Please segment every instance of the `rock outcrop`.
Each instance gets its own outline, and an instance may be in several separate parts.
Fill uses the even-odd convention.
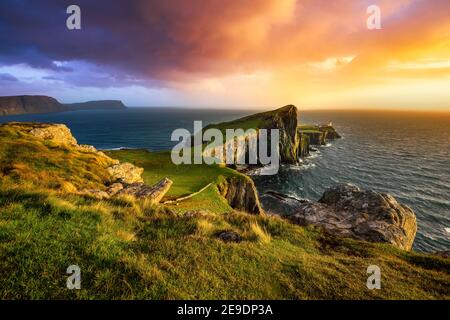
[[[50,141],[56,145],[69,147],[73,150],[85,153],[93,153],[100,157],[104,160],[106,170],[110,176],[109,181],[105,181],[105,190],[95,189],[81,189],[76,193],[87,195],[99,199],[107,199],[113,196],[125,194],[132,195],[138,198],[145,198],[155,203],[159,203],[172,185],[172,181],[166,177],[156,184],[151,186],[145,184],[142,177],[143,168],[137,167],[130,163],[121,163],[117,160],[109,157],[100,151],[97,151],[95,147],[87,145],[79,145],[68,127],[62,124],[48,124],[26,123],[13,123],[27,128],[29,134],[45,141]]]
[[[236,232],[234,231],[223,231],[219,233],[218,232],[217,236],[219,239],[227,243],[229,243],[233,242],[238,243],[242,241],[242,237]]]
[[[127,185],[124,185],[122,189],[117,192],[118,195],[125,194],[132,195],[138,198],[143,198],[148,199],[152,202],[159,203],[167,192],[168,192],[173,183],[169,178],[165,178],[160,181],[154,185],[150,186],[143,183],[135,183]]]
[[[306,126],[308,128],[305,130],[302,125],[297,128],[299,134],[303,136],[308,136],[310,145],[325,145],[329,141],[341,138],[341,137],[336,131],[332,125],[328,124],[329,125]]]
[[[29,114],[61,112],[78,110],[107,109],[122,109],[126,108],[122,102],[117,100],[107,100],[91,101],[83,103],[66,104],[62,104],[52,97],[39,95],[23,95],[21,96],[8,96],[0,97],[0,115]]]
[[[130,163],[120,163],[107,168],[108,171],[111,176],[113,181],[116,181],[127,184],[142,183],[144,182],[141,176],[145,169],[137,167]]]
[[[245,176],[235,177],[228,178],[224,181],[218,184],[219,191],[233,209],[240,210],[253,214],[259,214],[263,212],[261,207],[256,188],[253,181],[249,177]]]
[[[279,214],[297,224],[304,225],[316,225],[321,227],[327,232],[336,236],[353,238],[373,242],[381,242],[390,243],[405,250],[411,250],[417,230],[417,224],[414,212],[408,207],[399,203],[389,194],[363,190],[353,185],[347,184],[340,184],[325,191],[319,202],[297,199],[273,192],[267,193],[264,197],[265,209],[269,212]]]
[[[279,145],[280,155],[280,160],[282,163],[297,164],[299,157],[297,153],[299,143],[299,137],[297,134],[297,116],[298,112],[297,108],[293,105],[289,105],[272,112],[271,120],[269,125],[264,128],[269,129],[279,129],[280,135],[280,141]]]
[[[35,124],[33,128],[28,132],[38,138],[51,141],[56,144],[61,145],[77,146],[77,140],[73,136],[69,128],[63,124]]]
[[[310,149],[311,151],[310,144],[310,140],[309,136],[305,135],[300,132],[298,132],[299,144],[298,142],[297,153],[297,157],[301,159],[302,159],[310,155]]]

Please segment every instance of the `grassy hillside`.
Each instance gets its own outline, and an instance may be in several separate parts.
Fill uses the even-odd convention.
[[[171,161],[170,152],[149,152],[145,150],[123,150],[106,152],[108,155],[123,162],[129,162],[137,166],[144,168],[143,178],[146,184],[153,185],[165,177],[167,177],[173,181],[173,185],[163,200],[171,200],[189,195],[200,191],[206,187],[207,188],[195,196],[186,200],[168,205],[168,207],[177,212],[184,212],[188,210],[207,210],[217,213],[223,213],[231,211],[232,209],[224,198],[220,194],[217,188],[217,184],[221,183],[224,178],[231,177],[235,177],[244,178],[244,176],[236,171],[226,167],[217,165],[190,165],[186,164],[176,165]]]
[[[195,201],[180,204],[177,208],[160,205],[152,206],[145,201],[126,196],[100,200],[78,194],[77,190],[85,186],[101,188],[107,177],[105,169],[109,158],[93,153],[84,153],[70,147],[56,146],[33,137],[20,125],[0,126],[0,298],[65,299],[225,299],[230,298],[253,299],[363,299],[384,298],[417,299],[450,298],[450,260],[424,254],[403,252],[389,245],[372,244],[351,240],[335,239],[312,227],[302,228],[275,217],[251,215],[231,210],[204,210],[195,214],[184,214],[197,204],[223,201],[212,186],[200,194]],[[165,172],[174,179],[173,196],[185,194],[215,179],[215,174],[236,174],[217,166],[206,173],[202,170],[188,172],[188,167],[174,173],[164,160],[167,155],[133,151],[123,151],[115,155],[124,160],[130,160],[146,168],[144,179],[149,182],[156,181]],[[382,289],[371,291],[366,288],[367,265],[378,264],[382,273]],[[81,267],[81,290],[66,289],[67,267],[74,264]],[[217,237],[217,233],[231,230],[243,237],[241,243],[225,243]]]

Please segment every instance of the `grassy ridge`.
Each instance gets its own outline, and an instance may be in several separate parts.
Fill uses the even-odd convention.
[[[213,202],[219,207],[222,200],[212,186],[191,202],[181,203],[178,207],[152,206],[145,201],[126,196],[100,200],[77,194],[75,190],[85,185],[100,188],[105,179],[104,172],[107,158],[93,154],[83,153],[71,148],[49,145],[29,135],[19,127],[0,126],[0,299],[27,298],[40,299],[189,299],[354,299],[388,298],[413,299],[449,298],[450,260],[424,254],[403,252],[389,245],[371,244],[358,241],[332,238],[313,227],[305,228],[291,224],[276,217],[251,215],[234,211],[225,206],[219,210],[207,210],[197,214],[183,214],[199,205]],[[171,169],[164,167],[163,155],[123,150],[122,159],[134,160],[146,165],[145,181],[157,180],[156,172],[172,173]],[[382,270],[382,290],[371,290],[366,289],[367,265],[377,264]],[[81,267],[81,290],[66,289],[67,267],[74,264]],[[225,243],[217,238],[217,233],[231,230],[236,232],[243,238],[241,243]],[[201,185],[214,177],[213,171],[205,174],[201,170],[191,174],[202,181]],[[174,195],[190,192],[189,184],[181,184]],[[185,174],[182,170],[171,178],[182,181]],[[223,174],[222,168],[212,168],[218,173]],[[163,167],[152,167],[159,162]]]

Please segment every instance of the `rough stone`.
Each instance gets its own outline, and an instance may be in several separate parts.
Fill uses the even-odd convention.
[[[122,184],[120,183],[112,183],[114,184],[110,185],[106,191],[110,196],[116,195],[116,194],[124,188]]]
[[[255,214],[259,214],[263,212],[259,200],[257,191],[253,181],[247,177],[240,177],[238,178],[235,177],[227,179],[224,183],[218,185],[219,191],[233,209],[240,210],[250,213]]]
[[[142,179],[141,175],[145,169],[137,167],[130,163],[122,163],[120,164],[116,164],[112,166],[107,168],[108,171],[111,176],[113,181],[116,181],[127,184],[143,183],[143,179]]]
[[[238,243],[242,241],[242,237],[236,232],[232,231],[223,231],[218,234],[217,237],[221,240],[228,243],[229,242],[236,242]]]
[[[79,151],[86,152],[91,152],[95,153],[98,152],[96,148],[94,146],[90,145],[79,145],[78,148]]]
[[[116,194],[127,194],[135,196],[137,198],[145,198],[150,200],[155,203],[159,203],[164,196],[168,191],[173,183],[170,179],[164,178],[156,184],[152,186],[149,186],[143,183],[136,183],[125,185],[123,189]]]
[[[70,145],[72,146],[77,145],[77,141],[72,135],[70,129],[66,125],[62,124],[41,124],[32,129],[29,133],[35,136],[44,140],[49,140],[59,145]]]
[[[321,227],[326,231],[336,236],[347,237],[373,242],[386,242],[406,250],[411,250],[417,230],[416,216],[410,208],[397,202],[395,198],[388,194],[362,190],[351,184],[340,184],[325,191],[319,202],[297,199],[273,192],[267,193],[264,197],[270,207],[265,209],[273,213],[280,214],[296,224],[305,225],[316,225]]]

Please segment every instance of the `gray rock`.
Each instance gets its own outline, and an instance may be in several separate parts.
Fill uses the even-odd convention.
[[[351,184],[340,184],[325,191],[321,199],[317,202],[306,200],[301,200],[279,194],[270,193],[265,195],[266,200],[271,201],[270,209],[266,208],[266,210],[282,215],[294,223],[302,225],[316,225],[321,227],[326,231],[336,236],[347,237],[373,242],[386,242],[406,250],[411,250],[417,230],[416,216],[410,208],[397,202],[395,198],[388,194],[362,190]]]
[[[242,241],[242,237],[236,232],[232,231],[223,231],[218,234],[217,237],[221,240],[228,243],[229,242],[236,242],[238,243]]]
[[[170,179],[164,178],[156,184],[152,186],[147,185],[143,183],[135,183],[126,185],[117,193],[118,195],[123,194],[133,195],[137,198],[146,198],[150,200],[155,203],[159,203],[164,196],[168,191],[173,183]]]

